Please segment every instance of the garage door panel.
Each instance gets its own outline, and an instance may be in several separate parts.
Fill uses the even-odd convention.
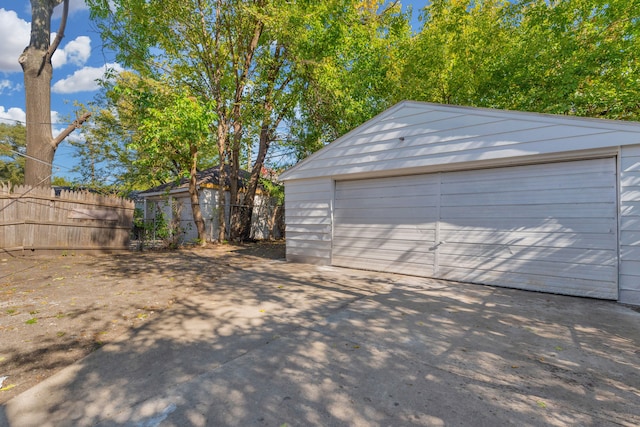
[[[615,163],[612,158],[586,161],[504,168],[489,171],[465,172],[446,174],[442,181],[456,180],[457,186],[442,185],[441,233],[439,238],[447,243],[440,246],[438,277],[550,292],[579,295],[581,286],[587,296],[593,294],[591,289],[597,282],[603,295],[617,295],[617,215]],[[488,244],[505,245],[508,251],[478,253]],[[485,190],[488,176],[496,186],[492,194],[475,194]],[[446,193],[451,189],[457,193],[462,185],[469,197]],[[556,230],[541,232],[538,228],[549,222]],[[447,248],[456,247],[456,255],[446,255]],[[579,188],[574,188],[577,178],[583,182]],[[522,282],[513,284],[519,274]],[[547,185],[547,190],[541,191],[539,187]],[[512,177],[525,175],[527,179]]]
[[[493,218],[484,218],[481,225],[479,225],[477,219],[472,218],[466,219],[457,219],[455,223],[440,222],[439,229],[445,232],[452,230],[466,232],[502,229],[516,232],[522,230],[533,233],[546,233],[565,232],[588,233],[599,233],[610,234],[614,231],[609,223],[603,223],[602,218],[572,218],[570,227],[555,219],[532,219],[525,228],[520,218]]]
[[[358,195],[370,192],[377,194],[394,194],[398,191],[404,191],[408,194],[437,194],[439,181],[436,175],[407,176],[384,178],[362,180],[346,181],[341,181],[339,188],[336,188],[336,199],[342,194],[353,194]]]
[[[598,180],[602,177],[611,175],[612,169],[609,163],[610,159],[597,159],[584,161],[555,163],[556,164],[539,164],[500,168],[462,171],[451,173],[443,174],[441,179],[444,186],[454,183],[461,183],[465,184],[471,181],[478,183],[494,180],[494,184],[500,184],[505,182],[505,180],[512,181],[522,179],[542,177],[559,177],[564,181],[573,177],[578,176],[582,178],[594,179]]]
[[[334,240],[338,243],[344,240],[349,240],[354,241],[360,239],[364,240],[368,239],[391,240],[397,240],[402,242],[421,241],[419,242],[434,241],[435,237],[435,228],[431,227],[420,227],[418,226],[410,228],[380,228],[372,227],[368,228],[362,227],[351,227],[339,226],[334,231]]]
[[[554,233],[535,233],[524,231],[518,231],[514,232],[506,231],[493,231],[489,230],[479,231],[452,231],[441,232],[440,237],[441,241],[446,242],[446,246],[452,246],[459,243],[464,244],[490,244],[506,246],[514,246],[537,247],[552,249],[557,249],[569,247],[579,249],[608,249],[613,250],[617,247],[615,236],[611,234],[558,232]]]
[[[452,246],[443,245],[439,246],[439,255],[441,259],[448,256],[462,256],[499,258],[505,260],[513,259],[520,260],[543,260],[562,264],[569,263],[588,266],[593,265],[617,266],[616,250],[587,249],[575,248],[565,248],[561,251],[552,251],[544,247],[519,246],[515,245],[499,245],[464,243],[460,243]]]
[[[430,188],[427,184],[426,186],[414,185],[404,186],[400,184],[378,188],[356,189],[358,188],[349,189],[341,188],[335,195],[336,200],[351,199],[365,199],[371,197],[379,197],[381,190],[388,190],[388,194],[392,194],[396,197],[427,196],[431,195],[436,197],[437,193],[437,186],[433,185]]]
[[[604,173],[595,173],[592,171],[587,171],[577,174],[568,174],[562,171],[558,174],[552,173],[541,175],[542,171],[525,175],[521,175],[521,171],[516,171],[512,173],[503,175],[499,173],[488,179],[479,175],[473,176],[474,184],[474,190],[480,193],[492,193],[499,189],[504,184],[505,180],[509,181],[511,186],[520,188],[524,190],[530,191],[550,189],[582,189],[586,180],[590,180],[590,187],[608,188],[610,185],[610,172]],[[451,194],[469,194],[468,175],[464,175],[454,180],[448,177],[444,177],[441,186],[444,192]]]
[[[615,159],[609,158],[550,164],[532,165],[470,171],[460,171],[408,177],[336,183],[336,200],[334,216],[333,261],[335,265],[372,269],[548,292],[616,299],[618,274],[617,235],[617,200]],[[411,185],[410,197],[399,197],[395,192],[403,185]],[[424,184],[424,192],[416,189],[415,182]],[[398,267],[405,262],[408,268]],[[349,193],[341,190],[349,187]]]
[[[541,275],[515,272],[500,272],[456,269],[449,272],[443,270],[439,277],[442,279],[459,281],[480,284],[543,292],[606,299],[617,299],[617,289],[609,287],[603,287],[601,281],[593,281]]]
[[[407,224],[414,223],[421,223],[425,220],[421,218],[437,214],[435,207],[424,207],[420,208],[412,207],[387,207],[389,208],[368,209],[348,208],[337,210],[334,215],[336,221],[342,224],[355,223],[355,224],[371,222],[379,222],[382,220],[388,220],[397,223]]]
[[[588,264],[576,264],[527,258],[503,258],[497,257],[491,258],[484,256],[452,255],[445,255],[439,254],[440,271],[444,272],[448,270],[461,269],[474,270],[478,272],[487,271],[493,274],[525,271],[529,274],[596,281],[608,281],[615,280],[617,269],[615,265],[602,265],[588,266]]]
[[[446,219],[489,218],[520,218],[524,219],[529,218],[534,220],[547,217],[560,221],[576,218],[577,219],[586,217],[591,218],[606,218],[613,221],[616,216],[616,209],[611,202],[604,202],[602,203],[590,203],[583,206],[576,206],[575,204],[554,206],[544,205],[531,205],[526,207],[526,209],[518,209],[522,206],[516,204],[497,206],[474,206],[472,210],[468,206],[459,207],[461,206],[451,207],[443,206],[441,210],[441,216]]]
[[[371,209],[392,208],[396,208],[400,206],[404,208],[431,208],[437,204],[438,200],[438,196],[429,196],[419,195],[417,196],[412,196],[408,199],[404,196],[387,197],[383,198],[374,196],[366,198],[350,198],[350,207],[354,209]]]
[[[346,245],[335,247],[334,245],[333,252],[334,256],[339,257],[365,258],[371,260],[372,262],[383,261],[403,263],[423,263],[430,258],[434,256],[423,248],[419,251],[415,250],[410,251],[402,250],[388,250],[382,249],[360,248]]]
[[[585,205],[587,209],[592,205],[594,200],[602,200],[603,188],[591,188],[568,192],[564,189],[553,189],[529,191],[525,192],[520,190],[499,192],[495,192],[492,194],[482,193],[443,195],[441,199],[441,204],[443,207],[488,205],[492,206],[511,205],[546,205],[550,204],[567,205],[567,209],[572,209],[572,205],[577,203]],[[603,201],[610,203],[615,202],[614,198]],[[612,191],[604,191],[608,194]]]
[[[413,241],[413,244],[403,240],[383,239],[363,239],[354,238],[350,239],[340,239],[340,243],[334,243],[333,248],[335,249],[335,253],[343,253],[344,250],[352,248],[365,251],[364,252],[372,250],[385,250],[402,252],[407,250],[418,253],[423,252],[425,253],[433,251],[433,246],[429,247],[420,241]]]
[[[333,265],[346,267],[350,268],[385,272],[428,277],[432,274],[432,269],[421,260],[417,263],[413,263],[402,260],[398,261],[378,260],[373,260],[368,257],[364,258],[333,256],[332,261]]]

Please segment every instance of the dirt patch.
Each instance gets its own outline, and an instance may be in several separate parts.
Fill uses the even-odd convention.
[[[264,242],[244,245],[212,245],[202,248],[160,252],[135,252],[119,255],[92,256],[16,257],[0,254],[0,380],[0,404],[8,400],[121,335],[129,329],[139,327],[162,311],[168,309],[198,285],[211,283],[243,266],[284,258],[284,242]]]

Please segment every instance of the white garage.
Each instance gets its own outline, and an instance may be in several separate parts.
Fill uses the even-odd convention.
[[[284,174],[288,260],[391,272],[554,293],[610,299],[632,304],[640,303],[640,124],[409,102],[402,102],[324,148]]]

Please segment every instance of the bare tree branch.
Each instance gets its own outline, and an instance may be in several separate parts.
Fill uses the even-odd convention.
[[[69,7],[69,0],[64,0],[63,11],[60,26],[58,31],[54,40],[49,47],[47,53],[47,57],[51,58],[54,53],[59,45],[61,41],[64,36],[64,31],[65,31],[68,13]]]
[[[50,45],[46,53],[43,57],[41,65],[37,74],[40,75],[45,66],[46,63],[50,61],[61,41],[64,36],[64,31],[66,27],[69,5],[69,0],[64,0],[63,11],[60,26],[58,31],[54,40]]]
[[[62,132],[58,136],[52,140],[52,146],[56,147],[69,135],[75,130],[79,128],[91,115],[91,113],[87,112],[77,119],[72,123]]]

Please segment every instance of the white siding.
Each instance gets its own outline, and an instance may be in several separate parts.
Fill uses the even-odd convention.
[[[258,194],[255,198],[252,216],[252,225],[251,238],[256,239],[269,239],[274,238],[278,239],[282,237],[276,222],[278,212],[282,212],[282,208],[276,205],[276,200],[262,194]]]
[[[619,145],[640,144],[640,126],[636,123],[577,118],[423,103],[403,102],[349,133],[313,155],[281,176],[283,180],[328,176],[346,176],[359,174],[363,177],[377,173],[390,174],[393,170],[400,174],[427,172],[456,168],[456,164],[464,165],[470,162],[486,162],[517,158],[524,163],[528,157],[547,156],[563,152],[610,149],[615,152]]]
[[[287,260],[324,265],[331,264],[332,206],[334,187],[332,179],[325,179],[303,180],[290,183],[285,187],[285,194],[286,252]]]
[[[620,291],[619,301],[624,303],[640,305],[640,146],[621,148],[620,171],[620,275],[619,282]]]
[[[147,200],[147,210],[145,218],[151,221],[158,210],[162,212],[167,223],[171,222],[174,216],[174,210],[178,210],[180,215],[179,227],[181,235],[179,239],[181,243],[188,243],[193,242],[198,238],[197,229],[193,220],[190,198],[187,192],[179,192],[169,196],[161,195],[153,196]],[[219,232],[218,213],[218,193],[217,189],[204,188],[199,191],[199,201],[202,216],[205,222],[206,240],[211,241],[217,241]],[[260,195],[256,195],[255,201],[256,205],[252,219],[252,237],[258,239],[265,239],[275,232],[269,230],[270,224],[274,207],[269,200]],[[230,221],[230,193],[225,191],[225,216],[227,235],[228,239]],[[173,202],[174,209],[169,206],[169,199]],[[272,237],[281,238],[278,234]]]
[[[205,222],[205,227],[207,239],[209,241],[213,241],[217,240],[218,220],[216,212],[217,202],[217,190],[206,188],[200,190],[199,199],[200,207],[203,218]]]
[[[193,220],[193,213],[190,198],[191,197],[185,196],[176,199],[178,203],[177,209],[178,208],[180,216],[180,221],[179,225],[182,233],[181,243],[187,243],[194,242],[198,237],[197,229]]]

